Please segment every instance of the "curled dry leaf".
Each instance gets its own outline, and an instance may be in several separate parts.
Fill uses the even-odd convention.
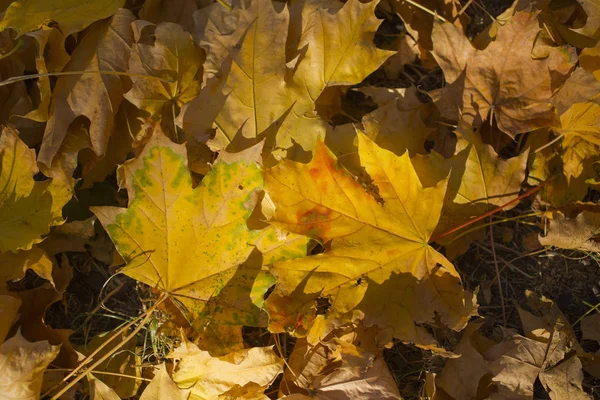
[[[284,399],[355,399],[362,398],[397,399],[401,398],[396,387],[396,383],[388,370],[382,355],[372,343],[375,329],[370,330],[359,327],[348,327],[335,331],[323,338],[313,346],[309,344],[305,338],[298,339],[287,363],[289,367],[284,374],[284,380],[280,386],[280,395],[285,395]]]
[[[284,361],[278,357],[272,347],[254,347],[246,350],[242,350],[220,357],[212,357],[208,352],[200,350],[198,347],[184,339],[182,344],[169,356],[179,361],[173,375],[173,381],[181,388],[191,388],[191,397],[202,399],[212,399],[221,396],[225,398],[232,394],[242,397],[252,393],[256,395],[262,394],[265,390],[283,370]]]

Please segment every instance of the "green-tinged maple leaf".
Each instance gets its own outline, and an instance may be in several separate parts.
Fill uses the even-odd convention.
[[[62,208],[72,196],[70,183],[57,178],[40,182],[34,180],[34,175],[38,173],[35,158],[35,151],[29,148],[22,142],[13,128],[4,127],[0,135],[0,252],[23,250],[29,250],[33,244],[42,242],[42,236],[48,234],[51,226],[63,223]]]
[[[225,155],[215,162],[213,170],[206,175],[198,187],[193,188],[183,145],[173,144],[157,130],[139,157],[124,164],[120,171],[121,180],[127,188],[130,198],[129,208],[99,207],[92,208],[104,226],[127,265],[121,272],[154,288],[167,292],[181,307],[185,315],[200,316],[233,324],[256,325],[263,294],[271,284],[272,278],[257,265],[239,268],[248,258],[255,247],[254,243],[263,232],[250,230],[246,225],[256,202],[257,191],[262,188],[263,180],[258,166],[248,152],[231,161],[224,160]],[[257,147],[247,150],[256,152]]]
[[[511,136],[558,123],[556,115],[549,102],[554,92],[565,80],[576,62],[574,48],[567,46],[547,48],[547,56],[541,59],[533,58],[531,52],[541,29],[535,12],[518,12],[503,26],[499,28],[496,38],[483,50],[479,50],[472,46],[464,34],[454,26],[447,23],[434,25],[432,37],[434,46],[433,53],[445,74],[448,84],[443,90],[441,99],[437,102],[444,117],[457,121],[459,116],[476,127],[484,121],[495,116],[499,129]]]
[[[285,161],[265,172],[265,189],[275,205],[275,211],[270,222],[289,231],[309,236],[328,244],[324,254],[276,263],[270,269],[279,281],[275,291],[267,300],[271,330],[291,329],[302,335],[311,323],[318,298],[325,298],[329,301],[328,316],[334,319],[353,311],[363,313],[367,326],[376,324],[398,338],[419,343],[425,335],[415,324],[434,320],[437,312],[441,322],[455,329],[461,329],[474,311],[471,295],[462,291],[460,277],[450,262],[427,244],[438,223],[446,189],[446,180],[431,188],[423,188],[407,154],[400,157],[380,148],[363,135],[358,134],[360,161],[378,189],[378,200],[366,192],[362,185],[342,167],[321,141],[318,145],[315,156],[308,165]]]
[[[167,118],[172,121],[181,106],[199,95],[202,72],[202,64],[204,60],[203,51],[195,45],[190,34],[184,31],[180,25],[172,23],[162,23],[155,27],[153,46],[141,40],[139,31],[131,51],[131,56],[129,60],[129,72],[133,74],[140,74],[158,77],[164,80],[132,76],[133,86],[125,96],[128,100],[139,108],[149,112],[153,118]]]
[[[125,89],[121,76],[106,74],[88,73],[79,75],[63,76],[58,79],[52,95],[52,113],[46,127],[38,161],[49,167],[63,142],[69,127],[78,116],[85,116],[90,120],[89,136],[91,149],[100,156],[104,154],[113,128],[115,116],[123,99]],[[87,32],[73,53],[63,71],[105,71],[126,72],[128,65],[130,47],[133,42],[133,33],[131,27],[134,17],[133,13],[125,9],[117,11],[111,19],[94,24]]]
[[[278,357],[272,347],[255,347],[231,353],[221,357],[213,357],[206,351],[201,350],[191,342],[185,341],[169,356],[179,361],[173,373],[173,381],[181,388],[191,388],[191,398],[205,399],[222,398],[264,398],[264,391],[283,370],[284,361]]]
[[[52,346],[48,341],[28,342],[19,331],[17,334],[3,343],[0,347],[0,369],[3,372],[0,377],[0,388],[3,398],[10,399],[35,400],[40,398],[40,393],[45,370],[58,354],[60,346]]]
[[[43,0],[16,0],[9,6],[0,24],[0,30],[11,28],[21,34],[36,30],[51,22],[57,23],[64,34],[68,35],[82,30],[93,22],[102,19],[109,17],[125,4],[125,0],[90,0],[86,1],[70,0],[49,1]]]

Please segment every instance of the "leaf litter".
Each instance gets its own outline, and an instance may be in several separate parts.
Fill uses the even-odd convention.
[[[0,135],[0,369],[0,398],[266,399],[384,399],[584,399],[600,397],[600,270],[599,257],[600,69],[597,1],[504,1],[356,0],[228,1],[180,0],[57,2],[51,7],[42,1],[1,2],[0,71],[4,104]]]

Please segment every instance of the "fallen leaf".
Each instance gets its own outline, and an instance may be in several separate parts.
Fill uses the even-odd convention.
[[[156,119],[166,118],[169,123],[164,125],[171,129],[181,106],[198,96],[200,89],[202,66],[204,55],[202,50],[195,45],[190,34],[179,25],[167,22],[156,26],[154,33],[155,40],[153,45],[140,41],[140,37],[136,37],[136,43],[132,46],[128,72],[132,74],[139,74],[131,77],[133,85],[130,91],[125,94],[125,98],[142,110],[150,113],[151,118]],[[172,132],[173,136],[178,133]]]
[[[75,0],[65,0],[49,3],[43,0],[16,0],[9,6],[0,24],[0,30],[12,27],[19,35],[39,29],[51,21],[57,22],[61,30],[66,36],[82,30],[95,21],[109,17],[116,12],[118,8],[124,6],[125,0],[94,0],[83,2]]]
[[[600,245],[593,239],[600,231],[600,213],[589,210],[584,210],[574,218],[568,218],[563,214],[559,212],[555,212],[552,219],[548,220],[545,236],[539,234],[539,241],[544,246],[553,246],[561,248],[588,251],[600,251]]]
[[[92,150],[100,156],[105,153],[114,122],[115,115],[123,98],[127,85],[122,77],[108,73],[111,72],[123,72],[127,70],[130,48],[133,42],[133,34],[131,26],[135,16],[129,10],[119,9],[111,19],[94,24],[87,32],[73,53],[63,71],[87,71],[80,75],[63,76],[58,79],[52,95],[51,115],[45,130],[38,161],[49,168],[66,137],[69,127],[77,117],[84,116],[90,121],[89,134]],[[108,71],[104,74],[100,74],[96,71]]]
[[[275,353],[271,347],[257,347],[232,353],[218,358],[210,356],[208,352],[200,350],[192,343],[185,341],[169,356],[178,360],[177,366],[173,374],[173,381],[181,388],[191,388],[191,396],[195,398],[208,399],[227,394],[231,390],[249,385],[249,390],[263,392],[283,370],[284,362]]]
[[[87,377],[89,385],[90,396],[91,400],[120,400],[121,398],[113,389],[108,386],[101,380],[92,374],[88,374]]]
[[[3,343],[12,325],[15,321],[18,315],[18,312],[21,302],[18,298],[9,295],[5,295],[1,294],[0,297],[0,343]]]
[[[333,318],[356,309],[365,314],[365,324],[389,328],[395,337],[418,343],[426,336],[412,321],[420,322],[433,321],[435,309],[442,323],[460,330],[475,311],[469,294],[462,291],[459,277],[451,263],[427,244],[439,218],[446,186],[446,181],[432,188],[423,188],[406,153],[401,157],[380,148],[363,135],[358,135],[361,162],[378,188],[379,201],[370,195],[339,163],[321,141],[313,159],[308,165],[285,161],[265,172],[265,189],[276,206],[271,223],[289,231],[309,236],[328,244],[324,254],[274,264],[270,269],[278,280],[275,292],[266,300],[270,317],[283,322],[278,329],[296,330],[296,318],[310,319],[310,309],[318,298],[326,298],[329,304],[327,313]],[[301,299],[299,304],[293,305],[296,298]],[[291,307],[281,308],[287,302]]]
[[[40,277],[47,280],[54,285],[52,276],[53,266],[53,260],[49,258],[47,254],[40,248],[36,246],[28,250],[22,250],[15,252],[8,252],[0,253],[0,263],[2,267],[0,274],[0,293],[6,293],[6,281],[18,281],[24,277],[27,270],[31,270]]]
[[[251,285],[259,270],[251,278],[237,269],[248,257],[254,248],[252,244],[259,232],[248,229],[246,223],[256,203],[257,192],[264,185],[256,162],[240,158],[236,162],[217,161],[198,187],[193,189],[183,145],[174,144],[157,131],[138,158],[125,163],[120,170],[120,176],[130,196],[129,208],[91,207],[93,211],[102,223],[126,263],[123,273],[156,289],[169,293],[181,307],[184,315],[192,314],[195,320],[202,316],[213,319],[224,318],[235,324],[256,325],[259,311],[248,296],[239,304],[211,304],[211,308],[220,305],[220,315],[203,314],[207,303],[217,298],[227,285]]]
[[[181,389],[172,379],[169,375],[165,364],[163,363],[158,367],[158,371],[152,380],[144,390],[139,400],[187,400],[190,395],[191,389]]]
[[[454,399],[483,398],[479,393],[480,381],[485,375],[490,373],[487,362],[482,355],[490,346],[496,344],[482,335],[477,331],[482,325],[482,323],[470,323],[465,329],[462,334],[462,339],[454,350],[461,357],[447,360],[442,370],[435,378],[436,389],[441,389]]]
[[[574,66],[576,59],[574,49],[568,46],[556,47],[549,50],[548,56],[542,59],[534,59],[528,50],[523,52],[523,48],[531,49],[540,31],[536,12],[519,12],[499,29],[495,40],[482,51],[473,47],[459,29],[449,24],[436,24],[433,30],[432,39],[434,44],[433,53],[445,74],[448,83],[441,96],[452,105],[442,111],[443,116],[456,121],[460,114],[465,121],[477,127],[487,120],[491,121],[494,116],[499,129],[514,138],[516,134],[533,130],[557,123],[557,117],[549,102],[555,91],[566,79]],[[515,41],[522,44],[518,47],[514,46]]]
[[[17,334],[4,342],[0,347],[0,370],[2,370],[2,375],[0,375],[0,383],[1,397],[7,399],[11,399],[34,400],[39,399],[44,372],[48,366],[58,354],[60,346],[51,346],[47,341],[31,342],[27,341],[18,331]]]
[[[1,158],[0,175],[0,185],[3,189],[0,193],[0,252],[31,249],[34,244],[42,241],[42,236],[49,232],[51,226],[62,224],[62,208],[71,197],[71,189],[69,183],[55,179],[38,182],[34,181],[34,175],[38,173],[35,158],[35,151],[29,148],[20,140],[16,131],[9,127],[4,127],[0,135],[0,154]]]
[[[373,332],[361,328],[348,332],[348,328],[336,331],[319,341],[315,346],[311,346],[306,339],[298,339],[287,364],[289,366],[284,375],[284,381],[280,386],[280,395],[284,394],[286,399],[354,399],[361,398],[400,399],[396,384],[390,373],[381,353],[375,353],[366,348],[370,346],[369,339],[373,337]]]

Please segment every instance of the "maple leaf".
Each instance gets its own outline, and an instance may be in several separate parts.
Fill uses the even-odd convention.
[[[66,36],[82,30],[95,21],[109,17],[125,4],[125,0],[94,0],[82,2],[77,0],[64,0],[49,2],[42,0],[16,0],[8,7],[0,24],[0,30],[12,27],[19,35],[39,29],[50,22],[58,23],[61,30]]]
[[[69,127],[77,117],[84,116],[90,120],[89,134],[90,146],[97,155],[104,155],[112,131],[115,115],[123,99],[124,85],[121,77],[108,74],[88,73],[79,75],[63,76],[59,78],[52,94],[52,113],[46,127],[38,161],[49,167],[63,143]],[[133,33],[131,27],[135,15],[127,10],[118,10],[111,19],[94,24],[87,32],[73,53],[63,71],[110,71],[123,72],[127,70],[130,48],[133,42]]]
[[[269,285],[259,283],[262,278],[271,281],[267,274],[255,269],[238,269],[248,258],[254,248],[253,243],[261,232],[250,230],[246,224],[256,203],[256,192],[262,188],[263,182],[258,166],[249,154],[244,154],[233,162],[227,162],[222,155],[197,188],[193,188],[183,145],[175,145],[157,131],[138,158],[127,162],[120,169],[120,180],[128,190],[130,200],[129,209],[110,207],[92,207],[93,211],[102,223],[127,265],[121,272],[154,288],[167,292],[181,306],[184,314],[192,313],[196,318],[202,315],[207,302],[211,301],[209,309],[215,312],[220,309],[219,315],[203,315],[212,319],[225,318],[231,323],[236,319],[237,324],[256,325],[258,309],[251,301],[249,291],[253,284],[260,290],[266,290]],[[233,304],[214,304],[227,285],[247,288]]]
[[[421,179],[429,186],[449,176],[448,188],[444,205],[436,234],[441,234],[459,225],[496,207],[501,206],[518,197],[521,185],[525,177],[529,150],[509,159],[504,159],[499,156],[493,147],[483,142],[479,132],[475,132],[463,123],[460,123],[455,132],[458,138],[456,155],[446,159],[434,152],[427,156],[419,155],[411,159]],[[481,231],[475,230],[467,235],[460,233],[447,236],[439,241],[447,247],[447,254],[452,258],[465,251],[473,240],[481,237]],[[506,210],[514,208],[517,204],[506,206]]]
[[[135,39],[136,43],[132,46],[128,72],[135,74],[154,76],[164,80],[160,80],[141,76],[132,76],[133,85],[130,91],[125,94],[125,98],[138,107],[150,113],[151,117],[155,119],[166,118],[171,123],[165,125],[171,128],[179,107],[197,97],[200,90],[200,82],[198,78],[202,75],[202,64],[204,60],[203,51],[195,45],[190,34],[184,31],[180,25],[169,23],[161,23],[155,27],[153,45],[148,44],[142,34],[142,30],[138,28]]]
[[[375,328],[366,329],[360,325],[356,327],[346,327],[332,332],[317,342],[314,346],[309,344],[306,338],[298,338],[293,351],[290,355],[287,364],[289,368],[284,372],[284,379],[280,387],[280,394],[286,394],[285,399],[346,399],[365,398],[400,399],[396,384],[388,369],[381,352],[374,343]]]
[[[444,72],[448,85],[443,89],[441,101],[442,113],[447,118],[458,120],[459,113],[465,121],[476,126],[481,125],[486,119],[495,117],[499,129],[511,136],[546,126],[556,124],[556,116],[549,103],[554,92],[565,80],[576,62],[574,48],[567,46],[549,48],[547,57],[535,60],[530,53],[540,30],[535,12],[519,12],[499,29],[495,40],[482,51],[472,47],[463,33],[451,24],[436,24],[433,30],[432,39],[434,44],[433,53]],[[522,45],[514,46],[518,42]]]
[[[457,13],[462,6],[459,1],[453,0],[425,0],[418,3],[421,6],[436,13],[437,18],[426,12],[422,8],[403,1],[395,1],[390,3],[392,9],[404,22],[408,33],[417,41],[421,54],[421,60],[424,65],[434,67],[435,62],[430,53],[433,47],[432,31],[434,26],[434,22],[439,16],[453,22],[458,29],[464,30],[470,21],[466,13]]]
[[[432,109],[421,103],[417,97],[417,91],[415,87],[405,89],[377,91],[372,88],[366,88],[361,91],[373,98],[380,107],[362,117],[362,127],[357,124],[337,125],[332,132],[326,136],[325,142],[329,148],[338,158],[344,166],[355,175],[360,176],[363,172],[357,152],[357,131],[362,132],[379,146],[396,154],[401,154],[408,150],[411,156],[420,153],[425,153],[425,140],[435,131],[425,124],[422,116]]]
[[[43,26],[41,29],[31,32],[25,34],[25,37],[33,38],[36,42],[35,65],[39,74],[61,72],[70,58],[70,54],[66,52],[64,45],[66,37],[60,30],[54,27]],[[36,84],[39,94],[39,102],[35,104],[36,108],[26,113],[23,117],[29,119],[40,122],[46,122],[50,114],[50,107],[52,95],[52,90],[49,76],[41,76]],[[33,104],[34,96],[31,96]]]
[[[1,159],[0,176],[0,252],[23,250],[29,250],[33,244],[42,242],[42,236],[48,233],[51,226],[63,223],[62,208],[72,196],[70,183],[56,179],[39,182],[34,181],[34,175],[38,173],[35,158],[35,151],[29,148],[22,142],[13,128],[4,127],[0,135],[0,155]]]
[[[481,354],[495,344],[494,342],[480,334],[478,330],[482,325],[482,323],[476,322],[472,322],[463,331],[461,340],[454,350],[461,357],[447,360],[441,372],[435,378],[435,384],[437,391],[441,391],[455,399],[472,398],[479,398],[484,397],[480,391],[480,381],[484,375],[489,373],[489,368],[487,362]]]
[[[191,388],[185,389],[181,389],[172,379],[169,375],[165,364],[161,364],[153,379],[144,390],[139,400],[186,400],[190,397]]]
[[[580,212],[570,218],[558,210],[549,214],[548,225],[544,236],[539,235],[539,240],[542,245],[547,246],[553,246],[566,249],[572,249],[586,251],[600,251],[600,245],[593,239],[600,231],[600,214],[594,204],[576,203],[575,207]]]
[[[121,399],[117,393],[102,381],[92,374],[88,374],[87,378],[89,385],[90,398],[93,400],[117,400]]]
[[[338,162],[321,141],[309,165],[286,161],[265,171],[265,189],[276,206],[271,223],[292,232],[309,236],[328,244],[324,254],[274,264],[270,269],[278,281],[275,291],[267,300],[272,330],[295,329],[301,336],[303,327],[294,325],[299,311],[305,324],[314,314],[314,302],[321,296],[329,299],[328,315],[335,317],[356,309],[365,313],[365,324],[388,328],[397,337],[419,343],[422,335],[413,322],[433,321],[435,309],[443,323],[460,330],[474,311],[468,294],[462,291],[458,274],[450,262],[428,245],[428,241],[438,222],[446,188],[445,181],[433,188],[423,188],[406,152],[401,158],[381,148],[359,133],[359,156],[362,164],[378,189],[380,202],[370,195]]]
[[[224,80],[223,94],[228,95],[215,121],[217,134],[210,144],[217,149],[225,148],[234,142],[233,148],[247,147],[247,143],[238,137],[238,132],[252,144],[266,135],[267,145],[275,148],[288,149],[298,144],[305,150],[312,151],[317,137],[323,137],[326,130],[324,123],[315,113],[316,102],[327,87],[357,84],[384,62],[393,52],[380,50],[371,45],[375,31],[380,23],[374,16],[375,1],[364,4],[356,0],[349,1],[340,8],[338,3],[328,3],[326,7],[315,1],[300,1],[278,12],[270,0],[256,0],[247,8],[235,14],[241,22],[232,33],[229,20],[211,20],[221,34],[213,32],[202,39],[203,46],[208,46],[210,65],[213,69],[229,57],[231,68]],[[287,37],[288,26],[297,24],[301,20],[299,36]],[[200,100],[186,108],[186,113],[196,112],[203,107]],[[288,59],[295,59],[293,68],[285,64]],[[293,56],[286,55],[286,51],[291,51]],[[205,90],[215,90],[209,85]],[[195,124],[190,118],[186,123]]]
[[[217,396],[230,396],[240,398],[254,392],[259,399],[264,391],[283,370],[284,361],[276,355],[272,347],[255,347],[239,351],[220,357],[213,357],[207,352],[202,350],[184,338],[182,345],[173,352],[170,357],[178,360],[177,366],[173,374],[173,381],[181,388],[191,388],[191,394],[192,398],[207,399],[217,398]]]
[[[0,252],[0,263],[3,267],[0,273],[0,293],[7,292],[6,282],[20,280],[25,276],[26,271],[30,269],[35,272],[38,276],[49,281],[54,285],[52,276],[53,262],[44,251],[37,247],[33,247],[28,250],[22,250],[15,252]]]
[[[12,325],[18,316],[18,312],[21,302],[18,298],[8,295],[0,294],[0,343],[3,343],[10,330]]]
[[[17,334],[6,341],[0,347],[0,368],[3,372],[0,378],[0,389],[4,398],[31,400],[39,399],[44,373],[47,367],[58,354],[60,347],[51,345],[47,341],[29,342],[18,331]]]

